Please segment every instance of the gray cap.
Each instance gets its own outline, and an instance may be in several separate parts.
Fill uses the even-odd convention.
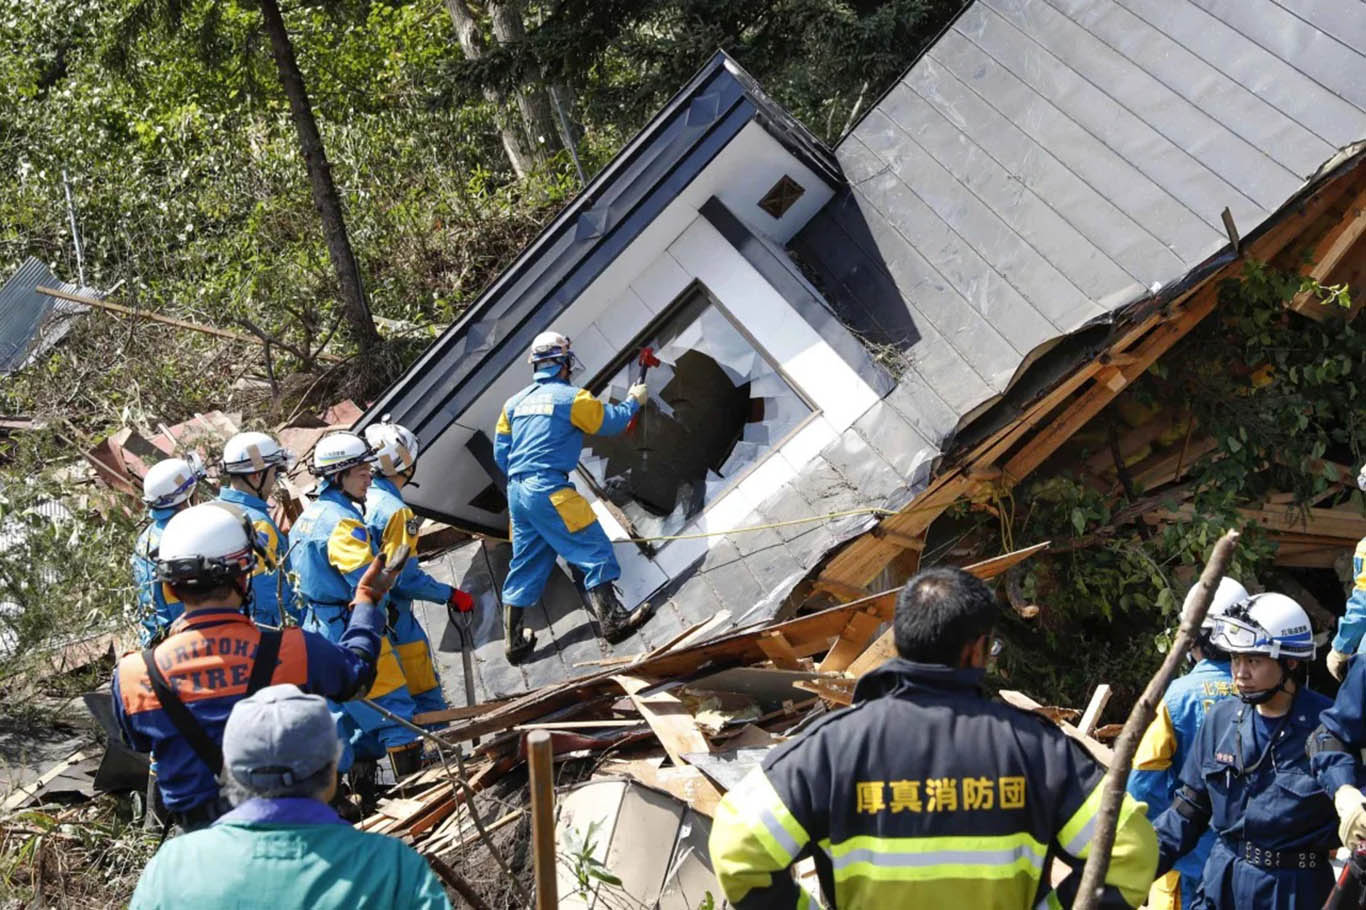
[[[225,767],[240,784],[258,790],[286,788],[320,771],[337,759],[339,742],[336,726],[323,697],[304,693],[294,684],[280,684],[266,687],[234,705],[224,729],[222,749]]]

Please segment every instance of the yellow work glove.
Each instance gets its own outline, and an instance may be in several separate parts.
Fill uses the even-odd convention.
[[[648,398],[648,389],[646,384],[642,382],[631,386],[628,392],[628,398],[635,400],[640,406],[644,406]]]
[[[1346,674],[1349,661],[1352,655],[1335,650],[1330,650],[1326,660],[1327,668],[1331,675],[1339,681],[1343,680]]]
[[[1366,839],[1366,799],[1357,787],[1346,785],[1339,788],[1334,795],[1334,805],[1340,819],[1339,836],[1343,844],[1351,850]]]

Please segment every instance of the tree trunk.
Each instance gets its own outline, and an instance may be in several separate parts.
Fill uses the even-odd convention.
[[[300,149],[308,171],[313,202],[321,217],[328,253],[339,282],[343,311],[362,354],[369,354],[378,344],[380,339],[364,294],[357,264],[346,229],[341,204],[331,173],[303,79],[276,0],[261,0],[260,5],[280,80],[290,103],[291,117],[299,137]]]
[[[527,84],[515,90],[515,98],[524,129],[536,160],[541,163],[563,144],[560,140],[549,92],[543,84]],[[504,47],[522,44],[526,37],[521,11],[521,0],[487,0],[494,38]]]
[[[507,120],[507,100],[503,92],[492,86],[485,85],[482,90],[483,97],[493,108],[503,147],[516,176],[520,179],[533,169],[536,163],[535,155],[528,150],[520,131]],[[461,49],[467,59],[477,60],[483,57],[485,52],[484,39],[474,15],[465,0],[446,0],[446,6],[453,23]]]

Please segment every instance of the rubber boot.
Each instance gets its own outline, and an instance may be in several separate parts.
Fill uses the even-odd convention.
[[[397,784],[401,786],[406,778],[420,771],[422,767],[422,742],[418,740],[404,745],[387,749],[387,755]]]
[[[618,599],[611,583],[605,583],[587,591],[590,606],[598,618],[604,639],[614,644],[628,637],[639,623],[640,617],[635,616],[624,608]]]
[[[350,792],[358,798],[360,812],[363,818],[373,814],[377,807],[379,792],[376,761],[357,758],[347,774]]]
[[[506,658],[510,664],[519,664],[534,651],[536,639],[534,633],[524,627],[524,608],[512,605],[504,605],[505,650]]]

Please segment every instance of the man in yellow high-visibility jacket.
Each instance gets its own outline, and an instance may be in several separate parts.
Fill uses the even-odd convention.
[[[726,899],[738,909],[811,906],[786,869],[799,858],[813,856],[826,905],[842,909],[891,907],[1024,908],[1071,906],[1097,822],[1104,770],[1049,720],[985,698],[980,689],[999,608],[986,584],[959,569],[932,569],[912,578],[898,598],[893,634],[900,657],[865,675],[856,686],[854,706],[821,719],[800,737],[779,746],[718,806],[710,840],[711,861]],[[1100,906],[1133,908],[1143,901],[1156,869],[1158,842],[1141,804],[1125,796]],[[1077,865],[1054,891],[1048,874],[1054,856]]]

